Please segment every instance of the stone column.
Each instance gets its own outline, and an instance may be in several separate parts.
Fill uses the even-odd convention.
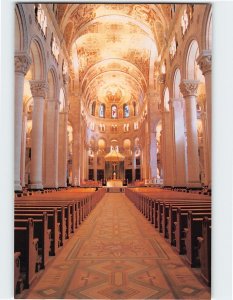
[[[186,177],[185,156],[185,145],[184,130],[185,132],[184,126],[183,107],[183,103],[185,101],[181,98],[177,98],[179,99],[172,99],[171,101],[173,113],[173,126],[174,148],[174,186],[179,187],[185,187],[186,185]]]
[[[163,111],[162,116],[162,127],[163,129],[161,133],[162,135],[162,149],[163,173],[163,185],[166,186],[174,186],[174,164],[173,166],[174,159],[173,138],[172,134],[171,113],[170,111]]]
[[[20,178],[22,187],[25,187],[25,168],[26,150],[26,137],[27,131],[26,133],[27,127],[27,113],[25,113],[23,114],[22,129],[21,147],[21,161],[20,174]]]
[[[203,143],[204,161],[204,174],[205,172],[204,185],[208,187],[210,175],[209,172],[209,165],[208,167],[209,159],[209,155],[208,150],[207,139],[206,118],[206,114],[203,110],[201,113],[201,118],[203,129]]]
[[[40,81],[30,81],[31,91],[33,99],[32,127],[32,148],[31,171],[31,182],[30,189],[43,189],[42,178],[42,165],[43,143],[43,127],[44,105],[47,88],[47,83],[41,79]]]
[[[135,181],[136,177],[136,161],[135,152],[136,150],[134,145],[133,144],[132,151],[132,181]]]
[[[94,176],[94,180],[97,181],[97,151],[93,151],[94,153],[93,162]]]
[[[68,118],[69,97],[69,90],[68,88],[69,78],[67,73],[63,73],[63,81],[65,92],[66,99],[66,103],[65,107],[63,111],[59,113],[59,147],[58,158],[59,156],[58,165],[58,186],[61,187],[66,187],[67,185],[67,173],[68,153],[68,142],[67,138]]]
[[[22,125],[23,105],[24,82],[24,77],[29,69],[31,62],[31,58],[25,53],[16,53],[15,56],[15,121],[15,126],[14,149],[14,187],[15,191],[19,191],[23,189],[22,188],[20,182],[20,170],[21,150]]]
[[[58,135],[59,113],[59,104],[57,100],[53,99],[48,99],[47,103],[46,120],[46,125],[45,152],[45,182],[44,186],[47,188],[57,188],[58,186]],[[60,140],[59,143],[60,145]]]
[[[79,153],[78,136],[78,131],[76,127],[73,127],[73,140],[72,161],[72,186],[76,186],[80,185],[80,181],[79,166]]]
[[[83,175],[84,159],[83,154],[84,156],[83,147],[83,141],[82,136],[83,136],[82,132],[83,130],[81,125],[81,133],[80,146],[79,159],[80,157],[79,161],[80,177],[80,181],[81,185],[83,182],[83,178],[84,180]]]
[[[66,187],[67,185],[67,160],[68,156],[67,145],[67,135],[68,115],[68,108],[66,107],[63,111],[59,113],[59,140],[58,155],[59,159],[58,164],[58,186],[61,187]]]
[[[144,148],[142,145],[140,155],[140,170],[141,180],[145,180],[144,169]]]
[[[212,55],[210,50],[203,50],[200,54],[197,60],[197,64],[198,63],[203,74],[205,78],[206,98],[206,107],[207,125],[206,123],[207,131],[207,160],[208,172],[207,176],[208,186],[211,187],[211,149],[212,141],[211,136],[212,128],[211,123],[212,125],[212,118],[211,120],[212,114],[212,105],[211,84],[211,79],[212,69],[211,71],[212,63]]]
[[[183,80],[180,85],[180,90],[184,97],[185,101],[186,126],[187,136],[187,186],[193,188],[201,186],[200,182],[199,171],[199,166],[198,145],[197,122],[196,102],[197,90],[199,81],[193,80]]]
[[[151,132],[150,135],[150,179],[156,180],[157,176],[157,145],[156,136],[156,132]]]

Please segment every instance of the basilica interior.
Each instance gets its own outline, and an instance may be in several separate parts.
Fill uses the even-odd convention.
[[[15,7],[15,101],[14,180],[15,202],[15,295],[19,298],[134,299],[210,299],[211,267],[210,257],[211,211],[211,118],[212,5],[208,4],[133,4],[17,3]],[[37,238],[40,253],[21,244],[26,234],[22,228],[34,231],[33,239]],[[47,237],[44,231],[41,243],[38,225],[42,220],[49,232]],[[50,224],[57,213],[58,225]],[[30,253],[35,261],[30,264],[27,260]],[[58,226],[61,230],[57,234],[54,227]]]

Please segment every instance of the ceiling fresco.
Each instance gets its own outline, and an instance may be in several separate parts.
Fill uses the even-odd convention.
[[[93,79],[91,83],[84,94],[84,97],[90,100],[86,102],[88,106],[94,100],[99,102],[108,105],[116,104],[121,106],[125,103],[129,103],[133,101],[138,101],[141,106],[142,104],[142,96],[144,93],[137,81],[131,76],[128,75],[128,74],[117,71],[107,71],[109,72],[102,73]]]
[[[73,70],[78,79],[84,105],[90,105],[90,102],[94,99],[107,105],[127,103],[133,99],[137,101],[144,98],[154,72],[155,63],[159,55],[160,51],[165,45],[167,30],[167,26],[170,16],[170,5],[141,4],[97,4],[58,4],[58,20],[62,29],[73,64]]]

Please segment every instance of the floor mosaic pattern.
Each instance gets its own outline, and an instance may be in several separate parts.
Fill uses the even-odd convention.
[[[169,245],[133,205],[124,194],[108,193],[91,213],[46,270],[39,280],[28,293],[27,298],[36,299],[131,299],[210,299],[209,289],[201,283],[193,273],[182,261]]]

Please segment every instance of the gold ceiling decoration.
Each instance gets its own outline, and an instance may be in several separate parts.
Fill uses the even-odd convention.
[[[164,46],[168,29],[171,5],[157,4],[104,4],[96,3],[94,4],[57,4],[58,12],[58,19],[73,62],[73,70],[78,78],[84,104],[88,107],[94,99],[109,106],[113,103],[121,105],[127,103],[133,99],[139,103],[144,97],[153,73],[154,62],[157,58],[160,50]]]

